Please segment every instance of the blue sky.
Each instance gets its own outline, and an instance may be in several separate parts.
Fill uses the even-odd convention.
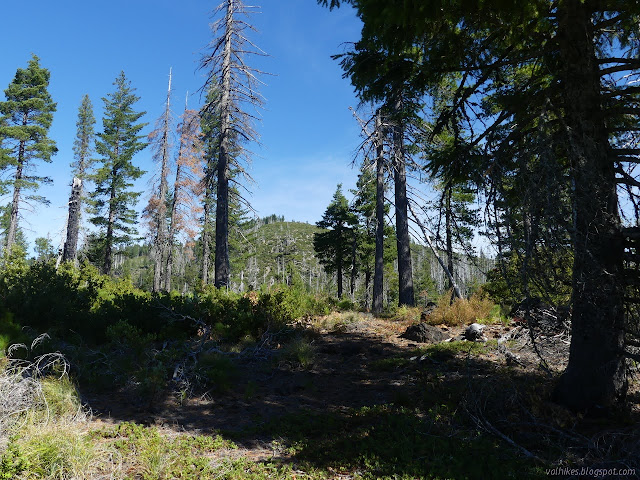
[[[173,103],[176,116],[181,112],[186,93],[191,91],[190,106],[199,107],[201,97],[196,93],[203,83],[203,72],[197,70],[198,62],[211,38],[211,13],[220,0],[113,0],[106,2],[31,0],[26,7],[24,2],[9,2],[3,6],[3,27],[0,31],[0,100],[4,100],[4,90],[14,77],[16,69],[25,67],[33,52],[40,57],[42,66],[51,71],[50,93],[59,106],[50,133],[59,150],[51,165],[40,165],[37,173],[53,177],[54,185],[41,188],[40,193],[51,201],[50,207],[24,208],[21,226],[32,243],[36,237],[49,235],[58,247],[64,230],[71,177],[69,164],[73,159],[72,147],[76,129],[77,110],[84,93],[91,95],[97,121],[96,130],[101,131],[103,97],[114,90],[113,81],[122,69],[141,98],[136,107],[146,111],[147,133],[162,111],[166,92],[169,68],[173,69]],[[253,23],[260,32],[251,37],[271,57],[251,59],[252,65],[275,75],[262,78],[268,84],[260,90],[267,101],[262,121],[256,125],[263,145],[257,149],[249,170],[255,181],[251,203],[262,217],[276,212],[289,220],[313,222],[319,220],[339,183],[343,183],[345,192],[356,185],[357,169],[350,166],[360,141],[359,128],[348,108],[358,103],[348,80],[342,79],[341,67],[329,56],[344,51],[342,43],[359,39],[360,25],[353,11],[346,7],[332,12],[317,5],[315,0],[254,0],[250,5],[261,5],[262,12],[253,16]],[[135,156],[134,163],[149,172],[137,185],[137,190],[147,190],[153,169],[150,149]],[[0,199],[5,205],[11,198],[7,196]]]

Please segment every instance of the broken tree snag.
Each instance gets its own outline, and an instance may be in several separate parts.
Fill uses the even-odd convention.
[[[62,260],[75,262],[77,255],[77,246],[81,213],[82,180],[80,178],[74,177],[72,184],[72,188],[69,203],[69,208],[66,239],[64,246]]]

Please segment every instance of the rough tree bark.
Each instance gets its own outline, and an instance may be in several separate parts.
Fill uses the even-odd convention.
[[[209,186],[207,186],[205,192],[203,227],[202,239],[203,251],[202,256],[203,254],[201,269],[201,281],[203,287],[209,284],[210,258],[211,252],[210,248],[211,238],[211,198],[212,194]]]
[[[393,135],[394,151],[393,160],[395,195],[395,208],[398,262],[399,286],[399,305],[413,306],[415,304],[412,271],[412,265],[408,217],[408,209],[405,150],[404,141],[404,131],[402,117],[402,100],[399,94],[394,107],[394,112],[396,117],[393,128]]]
[[[623,297],[623,250],[620,217],[618,211],[614,164],[603,118],[600,76],[595,50],[591,7],[592,1],[566,0],[559,3],[558,14],[559,25],[557,38],[560,54],[562,87],[569,154],[575,187],[575,234],[573,280],[572,338],[568,365],[555,389],[555,399],[576,411],[598,406],[609,406],[625,396],[627,387],[626,369],[623,354],[624,320]]]
[[[244,5],[243,0],[223,0],[215,12],[224,12],[224,16],[211,27],[219,36],[212,44],[212,53],[202,58],[201,67],[210,69],[205,86],[205,90],[215,84],[219,93],[218,97],[207,104],[203,110],[219,115],[220,123],[218,142],[219,147],[216,168],[216,239],[214,264],[215,270],[214,284],[218,288],[228,288],[230,279],[229,248],[228,244],[229,226],[229,199],[231,171],[246,173],[241,164],[240,158],[249,156],[248,151],[242,147],[242,142],[258,142],[258,136],[252,126],[257,113],[249,113],[245,108],[250,106],[256,109],[262,106],[263,100],[257,89],[258,77],[262,72],[248,66],[244,59],[247,54],[264,55],[247,37],[243,31],[254,28],[240,16],[249,16],[249,10],[256,7]]]
[[[154,271],[153,292],[159,292],[166,283],[166,272],[164,268],[165,260],[168,255],[166,207],[166,201],[168,190],[168,177],[170,149],[169,142],[170,116],[170,103],[172,74],[170,69],[167,96],[164,113],[161,120],[160,157],[160,181],[158,195],[158,202],[156,214],[156,235],[154,241],[155,258],[154,261]]]
[[[234,1],[230,0],[227,8],[222,70],[221,109],[221,122],[220,129],[221,135],[217,169],[217,189],[215,247],[215,278],[214,283],[217,288],[228,288],[230,272],[228,238],[229,206],[229,153],[232,133],[231,116],[232,101],[231,96],[232,69],[231,65],[232,45],[234,26],[234,14],[235,8]]]
[[[384,139],[381,112],[377,111],[375,127],[376,167],[376,225],[375,248],[375,262],[373,292],[372,307],[373,314],[380,314],[383,309],[384,273],[384,228],[385,224],[384,213],[384,167],[385,163],[384,154]]]
[[[71,193],[69,200],[69,208],[66,240],[64,244],[62,259],[64,261],[75,261],[77,256],[77,244],[78,240],[81,214],[81,200],[83,183],[80,178],[74,177],[73,179]]]

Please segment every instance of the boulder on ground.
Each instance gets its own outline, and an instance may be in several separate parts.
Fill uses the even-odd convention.
[[[424,323],[420,323],[420,324],[409,326],[405,332],[400,337],[422,343],[438,343],[448,339],[449,337],[447,334],[437,327]]]
[[[486,341],[483,335],[484,325],[479,324],[477,323],[473,323],[467,327],[464,333],[464,338],[469,341]]]

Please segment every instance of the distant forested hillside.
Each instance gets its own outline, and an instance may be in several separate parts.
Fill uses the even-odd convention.
[[[283,221],[283,217],[272,215],[261,219],[252,220],[235,229],[230,239],[231,275],[230,290],[238,292],[267,289],[277,284],[300,286],[310,293],[336,295],[336,275],[328,275],[320,264],[313,247],[313,238],[321,229],[309,223]],[[434,255],[426,246],[412,243],[412,252],[416,293],[420,303],[431,300],[448,289],[448,281],[444,272]],[[150,244],[128,246],[116,253],[114,261],[115,273],[119,276],[129,277],[137,287],[151,291],[153,279],[153,261]],[[172,282],[178,292],[188,292],[199,285],[202,246],[198,241],[194,244],[182,245],[176,258]],[[485,282],[486,274],[494,265],[494,260],[483,255],[471,259],[459,256],[457,275],[462,289],[468,294]],[[398,298],[396,259],[385,263],[385,280],[384,290],[385,304],[394,304]],[[349,297],[354,301],[365,305],[365,299],[371,298],[371,292],[365,292],[365,277],[361,267],[356,273],[354,294]],[[352,270],[346,270],[345,277],[350,278]]]

